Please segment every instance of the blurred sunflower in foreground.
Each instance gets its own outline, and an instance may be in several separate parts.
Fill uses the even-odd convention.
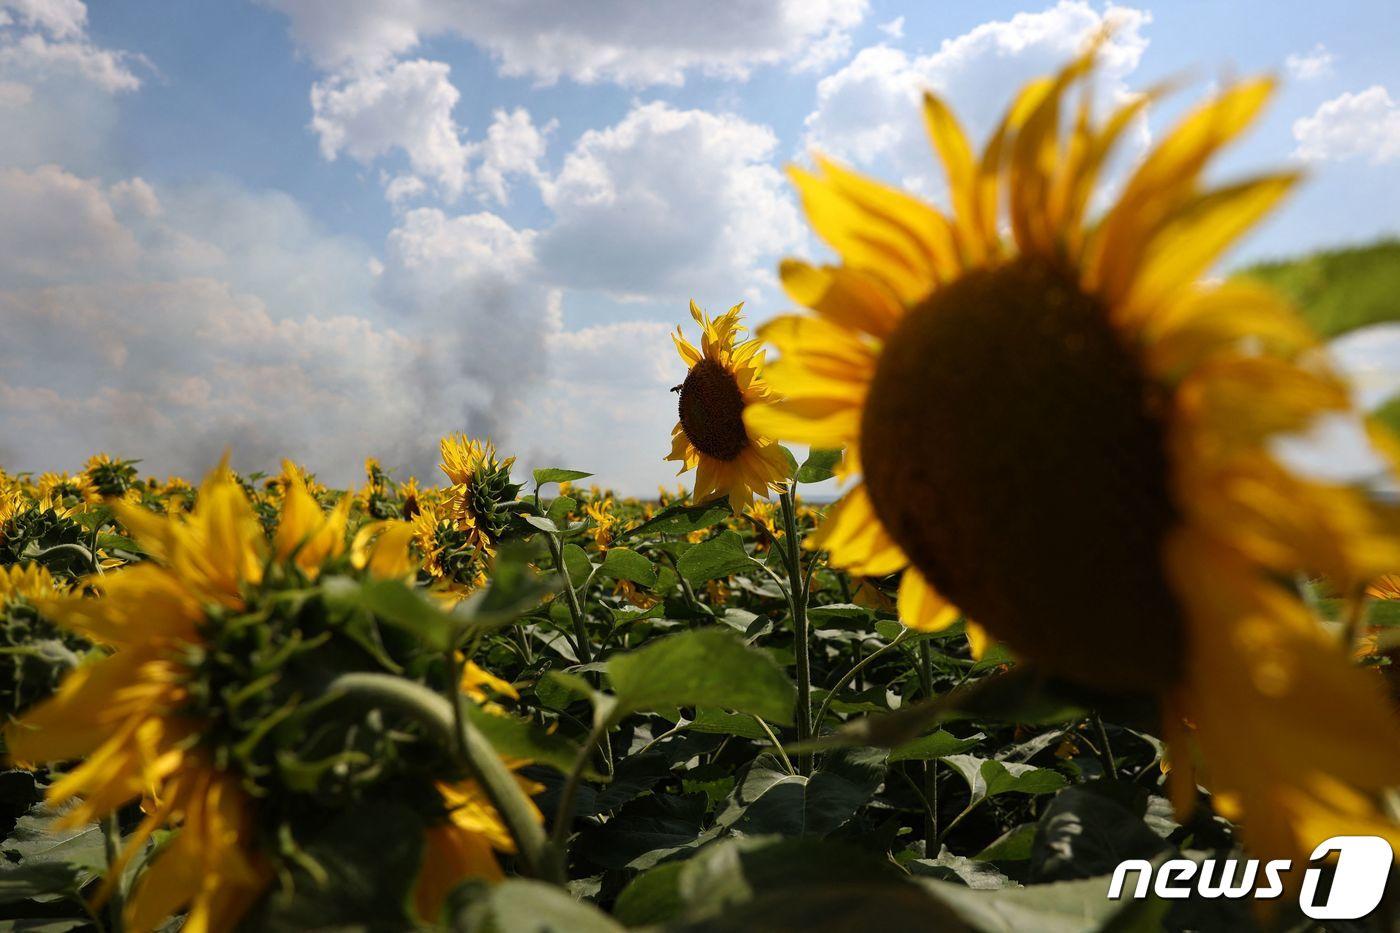
[[[1377,803],[1383,789],[1400,783],[1400,732],[1377,685],[1354,668],[1287,582],[1301,572],[1321,575],[1347,594],[1400,563],[1396,541],[1360,490],[1299,477],[1271,455],[1272,439],[1305,428],[1322,414],[1353,412],[1349,395],[1310,334],[1273,293],[1247,282],[1202,283],[1200,275],[1295,184],[1292,173],[1270,174],[1207,188],[1202,175],[1211,158],[1250,124],[1273,90],[1268,79],[1235,84],[1185,118],[1140,163],[1105,214],[1092,224],[1085,214],[1102,165],[1153,95],[1135,97],[1100,124],[1091,119],[1092,52],[1020,91],[979,156],[944,103],[927,95],[923,115],[948,177],[952,215],[824,160],[792,173],[812,225],[842,259],[836,267],[786,260],[780,273],[788,296],[814,313],[779,317],[758,332],[782,354],[766,371],[780,400],[745,412],[750,431],[823,448],[846,447],[846,472],[860,475],[818,533],[832,564],[869,577],[904,570],[898,606],[907,625],[938,630],[965,616],[1046,672],[1104,691],[1156,693],[1173,751],[1173,800],[1183,814],[1196,802],[1196,764],[1220,814],[1242,823],[1247,843],[1262,857],[1295,857],[1333,834],[1379,834],[1400,846],[1400,834]],[[1072,88],[1083,93],[1072,115],[1062,113]]]
[[[77,762],[50,785],[46,802],[63,809],[63,825],[82,826],[139,799],[144,817],[128,835],[96,899],[102,903],[127,865],[163,826],[180,831],[157,849],[124,906],[127,928],[152,931],[178,910],[188,909],[184,930],[231,930],[279,874],[285,882],[306,866],[317,840],[349,820],[397,806],[395,821],[419,820],[425,852],[414,903],[433,921],[448,890],[465,873],[500,876],[490,852],[510,849],[509,836],[491,805],[413,725],[378,710],[351,713],[326,699],[328,682],[343,672],[431,672],[419,643],[336,597],[360,577],[404,580],[417,569],[407,553],[412,527],[399,521],[366,525],[347,549],[348,494],[328,513],[314,498],[298,470],[286,465],[276,530],[269,541],[242,487],[224,467],[210,474],[191,512],[166,517],[117,500],[116,513],[151,560],[91,579],[101,598],[43,595],[41,587],[26,585],[40,614],[104,647],[111,653],[70,673],[53,696],[4,730],[9,753],[22,762]]]
[[[745,428],[744,413],[749,406],[768,400],[772,396],[762,377],[763,357],[759,340],[736,342],[738,334],[744,329],[740,321],[742,303],[713,320],[692,301],[689,312],[701,329],[701,348],[688,341],[679,330],[672,337],[689,373],[677,388],[679,420],[673,431],[673,448],[665,460],[681,462],[679,473],[696,470],[692,501],[699,503],[725,495],[737,514],[754,499],[781,488],[788,477],[788,462],[778,444],[765,434]]]

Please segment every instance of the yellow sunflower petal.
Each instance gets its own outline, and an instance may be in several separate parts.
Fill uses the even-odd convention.
[[[856,485],[828,510],[811,541],[813,546],[830,552],[830,564],[862,576],[883,576],[907,567],[908,559],[879,522],[863,485]]]
[[[940,631],[956,623],[960,616],[959,610],[943,598],[918,570],[911,565],[904,570],[900,583],[897,602],[900,621],[909,628],[919,631],[929,632]]]

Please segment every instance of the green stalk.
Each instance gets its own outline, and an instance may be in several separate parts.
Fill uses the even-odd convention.
[[[110,879],[110,892],[106,905],[107,919],[107,930],[111,933],[120,933],[124,930],[125,888],[125,879],[119,875]],[[109,872],[119,869],[122,844],[118,809],[114,811],[102,819],[106,862]]]
[[[560,861],[551,854],[548,840],[538,819],[533,805],[487,739],[476,730],[460,709],[461,696],[456,694],[456,704],[421,684],[390,675],[368,672],[342,674],[330,684],[330,691],[345,697],[364,701],[366,705],[392,708],[411,716],[428,730],[431,737],[445,748],[456,750],[461,765],[482,788],[490,802],[505,823],[514,840],[522,867],[529,875],[559,884],[565,880],[559,868]]]
[[[806,614],[808,595],[801,567],[801,541],[798,534],[793,496],[793,483],[779,495],[787,541],[784,553],[789,578],[788,595],[794,629],[797,689],[798,695],[796,713],[798,740],[806,743],[813,736],[811,701],[809,632]],[[798,769],[803,775],[810,774],[812,766],[812,755],[810,751],[799,752]]]
[[[830,689],[820,705],[813,721],[814,728],[820,730],[832,703],[837,694],[853,681],[859,673],[880,657],[900,645],[911,631],[903,627],[900,632],[892,641],[876,650],[858,662]]]
[[[928,847],[934,845],[938,837],[937,790],[937,760],[922,762],[924,786],[923,796],[926,810],[925,829],[925,839],[926,857],[934,858],[938,855],[937,851],[929,852]],[[919,673],[924,697],[932,701],[934,695],[933,684],[932,651],[929,640],[925,639],[918,643],[920,664]]]
[[[563,556],[563,539],[557,534],[547,533],[546,536],[557,573],[561,579],[574,634],[575,648],[579,662],[586,665],[593,661],[592,649],[587,632],[585,612],[583,605],[569,575]],[[612,753],[610,738],[606,731],[602,734],[598,758],[600,768],[604,774],[611,776],[613,772]],[[595,688],[600,685],[600,679],[596,672],[586,675]]]

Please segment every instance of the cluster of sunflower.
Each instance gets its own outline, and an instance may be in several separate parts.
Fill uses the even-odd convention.
[[[186,929],[228,929],[240,923],[276,923],[286,892],[320,885],[352,855],[371,864],[396,839],[413,910],[397,921],[436,922],[452,889],[465,879],[501,877],[497,855],[516,846],[495,805],[450,743],[416,717],[336,688],[346,674],[377,675],[485,706],[514,694],[511,686],[400,625],[373,604],[372,588],[396,584],[404,599],[439,590],[459,598],[467,588],[434,572],[433,553],[419,554],[414,523],[382,515],[406,511],[413,484],[389,491],[391,480],[370,460],[365,494],[333,494],[289,461],[276,477],[240,477],[221,465],[195,490],[179,480],[141,480],[130,462],[98,455],[79,477],[2,476],[0,627],[6,755],[14,762],[39,771],[54,829],[109,823],[112,843],[104,881],[88,894],[94,914],[130,929],[153,930],[182,910]],[[449,459],[456,531],[486,550],[500,532],[493,495],[514,495],[489,472],[479,487],[471,468]]]
[[[274,476],[217,468],[200,484],[141,477],[136,462],[98,454],[78,474],[0,475],[0,667],[9,760],[36,770],[54,826],[102,826],[108,842],[102,877],[79,884],[96,920],[145,931],[183,914],[185,929],[511,925],[472,880],[500,880],[509,869],[562,884],[638,923],[711,921],[724,908],[695,896],[709,878],[757,899],[749,924],[775,923],[744,876],[774,832],[878,839],[887,868],[926,878],[918,908],[961,929],[978,911],[937,887],[1020,859],[1051,830],[1028,821],[962,856],[949,852],[994,793],[1049,793],[1070,773],[1114,784],[1127,771],[1109,736],[1154,749],[1125,785],[1170,796],[1176,845],[1216,838],[1213,814],[1258,858],[1302,859],[1330,835],[1379,835],[1400,846],[1392,794],[1400,783],[1400,728],[1386,683],[1391,639],[1367,625],[1368,600],[1400,598],[1400,513],[1362,486],[1308,477],[1278,458],[1276,442],[1326,416],[1360,416],[1314,335],[1275,294],[1254,283],[1203,279],[1213,262],[1296,184],[1287,172],[1213,186],[1204,181],[1215,156],[1254,120],[1273,88],[1264,80],[1232,84],[1169,131],[1119,185],[1116,202],[1091,219],[1095,188],[1117,146],[1157,93],[1127,99],[1102,122],[1093,116],[1094,49],[1020,92],[979,153],[946,103],[927,95],[922,114],[948,182],[947,212],[823,159],[791,174],[813,228],[837,257],[828,265],[785,260],[779,278],[796,308],[746,335],[740,305],[714,318],[691,302],[699,342],[673,336],[685,368],[669,456],[694,484],[645,502],[580,482],[589,473],[537,469],[529,492],[491,442],[458,434],[441,439],[442,486],[399,479],[371,458],[359,489],[334,491],[290,461]],[[962,756],[988,736],[929,732],[985,683],[1011,680],[1088,707],[1085,719],[1035,738],[1003,733],[1021,759]],[[843,494],[826,510],[799,501],[795,486],[836,477]],[[606,922],[530,887],[565,928]],[[966,777],[971,798],[950,821],[939,796],[954,771]],[[1061,772],[1020,783],[1038,755],[1064,760]],[[1400,442],[1373,428],[1374,447],[1400,465]],[[774,787],[802,790],[798,817]],[[1045,815],[1008,805],[1003,822]],[[783,441],[812,449],[800,467]],[[890,750],[862,759],[850,745]]]

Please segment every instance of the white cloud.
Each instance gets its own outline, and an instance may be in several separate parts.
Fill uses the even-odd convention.
[[[319,136],[322,156],[333,160],[342,152],[365,165],[398,149],[405,154],[414,173],[435,182],[452,199],[460,195],[465,184],[468,150],[451,112],[461,96],[449,79],[449,65],[421,59],[399,62],[382,71],[350,77],[338,77],[315,83],[310,91],[313,114],[311,127]]]
[[[1111,99],[1127,92],[1122,79],[1137,67],[1148,42],[1141,31],[1152,19],[1146,11],[1110,5],[1102,14],[1083,0],[1062,0],[1056,5],[1040,13],[1018,13],[1009,20],[984,23],[962,35],[943,41],[937,51],[919,57],[880,43],[862,50],[843,68],[818,82],[816,109],[806,118],[806,144],[840,159],[895,174],[901,183],[931,196],[939,187],[918,107],[919,96],[926,90],[935,90],[951,102],[973,139],[983,139],[1021,85],[1029,79],[1052,72],[1083,47],[1085,40],[1109,20],[1118,26],[1101,52],[1099,86],[1103,97]]]
[[[0,17],[4,17],[6,9],[12,11],[19,23],[31,28],[41,28],[58,38],[80,37],[86,29],[87,11],[85,4],[79,0],[0,0]],[[0,18],[0,25],[6,21]]]
[[[451,217],[435,207],[407,211],[387,240],[384,268],[374,289],[378,299],[414,332],[423,334],[433,343],[433,355],[415,375],[446,429],[464,429],[505,442],[524,410],[525,401],[541,383],[550,364],[543,338],[560,297],[539,281],[534,256],[535,231],[516,229],[489,211]]]
[[[1296,144],[1295,155],[1307,161],[1334,161],[1364,156],[1373,164],[1382,164],[1400,157],[1400,108],[1384,86],[1374,85],[1358,93],[1347,92],[1320,105],[1313,115],[1295,120],[1292,129]]]
[[[597,289],[617,295],[658,295],[675,298],[712,289],[739,296],[767,279],[774,255],[799,243],[803,229],[781,173],[770,163],[778,142],[770,129],[731,115],[675,109],[663,102],[638,105],[616,125],[582,134],[556,176],[542,183],[542,195],[556,219],[540,236],[538,255],[549,276],[560,285]]]
[[[476,150],[480,155],[480,163],[474,173],[474,181],[481,190],[498,204],[505,204],[508,200],[510,177],[522,177],[538,182],[542,177],[541,161],[544,157],[548,135],[557,127],[557,121],[552,121],[543,128],[536,127],[529,113],[522,106],[510,111],[496,109],[485,139]]]
[[[365,453],[411,459],[423,469],[431,464],[432,446],[420,415],[427,389],[415,379],[436,350],[430,340],[412,336],[363,310],[371,280],[366,254],[319,232],[286,196],[215,187],[160,192],[139,177],[105,185],[50,166],[0,172],[0,317],[6,321],[6,340],[0,343],[0,452],[8,469],[72,468],[97,447],[145,458],[153,471],[178,470],[199,475],[231,444],[238,465],[265,467],[290,454],[344,480],[353,477]],[[346,298],[360,268],[358,301]]]
[[[879,30],[894,40],[902,38],[904,34],[905,18],[901,15],[889,21],[878,25]]]
[[[0,165],[21,165],[31,168],[60,159],[66,167],[86,173],[100,172],[110,157],[100,144],[115,119],[115,97],[138,89],[142,82],[136,70],[149,70],[149,63],[140,56],[95,45],[86,34],[86,6],[76,0],[0,0]]]
[[[51,164],[31,172],[20,169],[0,169],[0,202],[5,205],[5,222],[0,227],[0,281],[11,283],[40,281],[48,279],[109,274],[133,265],[138,253],[136,238],[117,219],[116,212],[98,183],[72,175]]]
[[[758,66],[828,61],[843,48],[850,30],[862,21],[868,0],[728,0],[724,3],[684,0],[641,4],[626,0],[428,0],[394,4],[337,0],[261,0],[289,16],[294,37],[320,67],[329,71],[378,69],[418,47],[425,39],[448,33],[466,38],[496,56],[503,74],[551,82],[563,77],[587,83],[609,81],[634,86],[682,83],[687,72],[742,78]]]
[[[626,320],[567,331],[555,322],[547,334],[547,349],[554,366],[518,430],[517,447],[525,466],[563,466],[597,472],[601,482],[611,487],[649,495],[659,482],[669,481],[677,465],[661,462],[669,451],[670,433],[676,421],[675,395],[669,389],[682,380],[685,371],[667,335],[672,325],[656,321]]]
[[[1334,57],[1324,44],[1318,43],[1309,52],[1289,54],[1284,61],[1290,75],[1297,80],[1311,80],[1331,75]]]
[[[547,139],[555,124],[537,128],[526,109],[497,110],[483,140],[468,141],[466,128],[458,124],[452,114],[461,94],[450,80],[450,68],[446,63],[423,60],[402,61],[376,72],[336,76],[314,84],[311,91],[313,114],[311,128],[318,134],[322,156],[334,161],[342,152],[365,166],[399,151],[406,156],[410,171],[386,178],[385,195],[395,206],[426,194],[429,181],[451,202],[469,189],[502,204],[507,202],[511,177],[538,179]]]

